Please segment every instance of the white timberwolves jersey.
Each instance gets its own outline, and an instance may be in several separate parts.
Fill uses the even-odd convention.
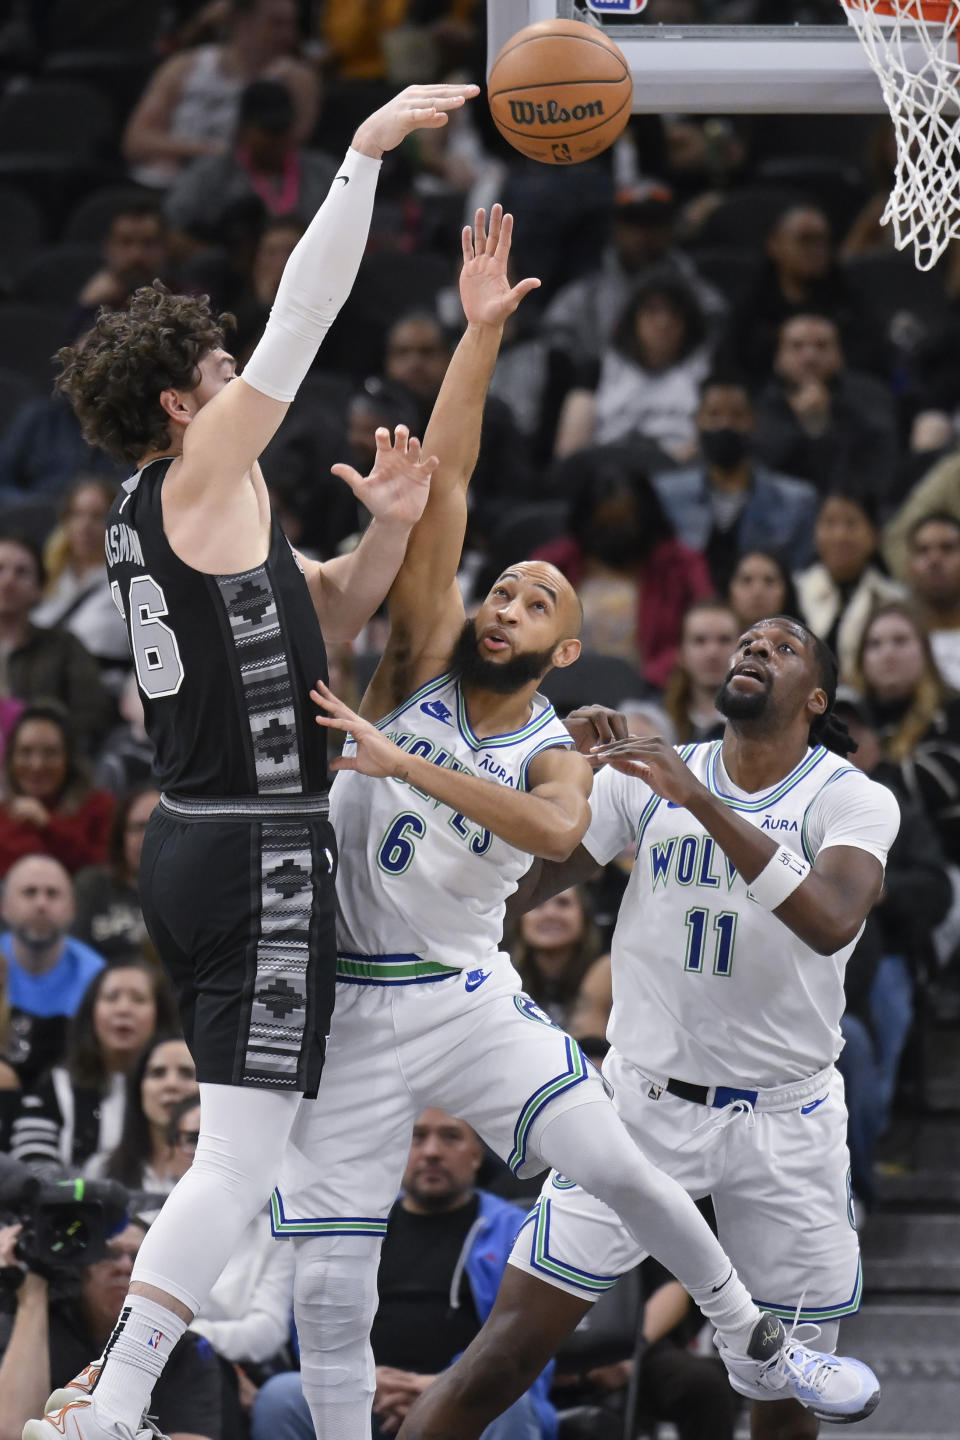
[[[770,912],[748,897],[746,884],[702,825],[686,810],[657,797],[646,783],[606,768],[597,775],[590,804],[593,820],[583,844],[603,864],[629,845],[636,847],[635,864],[622,902],[612,944],[613,1007],[608,1034],[612,1045],[645,1074],[705,1085],[772,1087],[807,1077],[835,1060],[840,1050],[844,967],[856,941],[830,957],[816,954]],[[751,794],[735,787],[724,770],[719,741],[680,748],[681,756],[710,791],[777,842],[814,862],[821,849],[841,844],[866,850],[883,864],[900,822],[895,795],[822,746],[811,749],[787,777],[771,789]]]
[[[370,778],[350,771],[339,773],[332,788],[330,816],[338,839],[340,867],[337,879],[339,952],[344,959],[360,963],[366,954],[414,958],[453,968],[468,969],[491,961],[499,946],[506,901],[531,863],[530,856],[405,782]],[[529,722],[516,733],[479,739],[472,732],[458,681],[447,673],[425,685],[377,725],[400,747],[435,764],[470,773],[516,790],[526,789],[529,762],[546,748],[572,745],[571,737],[546,699],[535,695]],[[343,753],[355,750],[351,740]]]

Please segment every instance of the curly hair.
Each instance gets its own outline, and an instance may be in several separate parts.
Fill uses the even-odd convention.
[[[93,327],[75,343],[58,351],[56,358],[61,368],[55,385],[69,400],[81,424],[84,439],[121,461],[136,464],[149,450],[165,450],[170,444],[169,419],[159,401],[163,389],[193,390],[199,382],[199,363],[209,352],[225,344],[225,328],[235,323],[231,314],[214,315],[207,296],[175,295],[157,281],[134,292],[125,310],[100,309]]]

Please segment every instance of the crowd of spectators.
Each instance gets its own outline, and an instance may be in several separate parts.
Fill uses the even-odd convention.
[[[861,745],[854,761],[899,795],[904,819],[883,892],[848,970],[844,1057],[856,1191],[865,1207],[875,1202],[874,1155],[898,1096],[909,1098],[915,1014],[957,1019],[960,934],[960,434],[960,251],[920,276],[876,221],[891,168],[889,126],[869,116],[819,125],[805,116],[635,117],[611,152],[572,171],[527,162],[500,140],[481,99],[385,159],[371,235],[355,290],[262,464],[282,526],[296,546],[323,559],[354,546],[364,520],[330,463],[369,465],[378,424],[424,426],[457,338],[458,229],[497,198],[516,214],[515,270],[544,280],[509,324],[486,410],[461,579],[470,600],[507,562],[534,555],[554,561],[577,586],[584,605],[583,660],[544,686],[560,709],[597,701],[625,709],[633,731],[687,744],[723,733],[713,700],[737,634],[767,613],[798,615],[834,647],[841,666],[840,710]],[[484,77],[485,4],[476,0],[182,0],[156,7],[133,0],[11,0],[0,26],[0,786],[0,1147],[41,1173],[90,1174],[123,1182],[139,1216],[62,1295],[52,1283],[48,1373],[37,1318],[49,1282],[32,1274],[21,1288],[0,1371],[0,1439],[101,1343],[149,1218],[190,1162],[198,1125],[196,1077],[138,907],[137,879],[144,828],[158,799],[136,686],[103,561],[104,522],[123,473],[85,443],[69,406],[52,391],[52,352],[81,336],[99,306],[118,308],[155,277],[234,313],[240,364],[257,341],[289,254],[323,196],[356,123],[405,82]],[[475,1185],[479,1151],[462,1123],[429,1111],[415,1137],[406,1193],[394,1214],[377,1425],[391,1434],[417,1390],[482,1320],[492,1277],[471,1271],[473,1240],[513,1224]],[[275,1433],[297,1358],[290,1322],[292,1262],[261,1216],[156,1397],[162,1428],[202,1436]],[[631,857],[623,856],[582,890],[567,891],[517,922],[505,942],[532,998],[599,1054],[612,999],[608,939]],[[649,0],[645,22],[844,23],[836,0]],[[350,704],[375,661],[382,629],[375,619],[356,648],[333,653],[331,671]],[[428,1240],[440,1234],[418,1358],[404,1279]],[[689,1339],[686,1306],[659,1276],[649,1336]],[[438,1341],[449,1262],[460,1266],[454,1330]],[[417,1204],[435,1169],[454,1176],[446,1204]],[[719,1400],[705,1400],[702,1433],[720,1435]],[[538,1392],[529,1433],[553,1433]],[[606,1369],[593,1389],[617,1388],[628,1372]],[[15,1237],[0,1230],[0,1265],[10,1264]]]

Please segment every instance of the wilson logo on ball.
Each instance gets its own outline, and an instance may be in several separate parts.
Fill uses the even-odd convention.
[[[519,125],[542,125],[565,124],[573,120],[579,120],[605,115],[603,102],[599,100],[578,104],[568,108],[551,99],[541,103],[510,99],[509,104],[512,119]]]

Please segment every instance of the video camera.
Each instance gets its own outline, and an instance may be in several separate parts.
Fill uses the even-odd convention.
[[[41,1180],[24,1165],[5,1154],[0,1154],[0,1210],[23,1227],[17,1243],[18,1256],[29,1269],[46,1276],[76,1269],[106,1258],[108,1240],[127,1224],[128,1196],[123,1186],[112,1180],[86,1180],[81,1178],[52,1181]]]

